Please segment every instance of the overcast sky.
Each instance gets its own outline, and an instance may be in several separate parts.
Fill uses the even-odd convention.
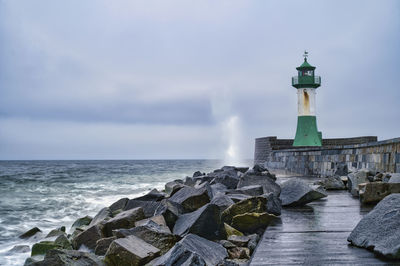
[[[84,1],[0,0],[0,159],[128,159],[223,158],[230,144],[234,143],[241,158],[253,158],[254,137],[271,136],[294,138],[297,118],[296,90],[291,85],[291,76],[297,75],[295,68],[301,64],[304,50],[309,51],[309,62],[317,67],[316,74],[322,76],[322,86],[317,89],[317,123],[324,137],[349,137],[365,135],[377,135],[379,139],[400,137],[400,1],[337,1],[185,1]]]

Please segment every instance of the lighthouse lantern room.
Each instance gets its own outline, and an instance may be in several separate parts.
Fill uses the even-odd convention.
[[[321,77],[314,74],[316,68],[308,63],[307,58],[308,54],[305,50],[304,57],[304,61],[302,65],[296,68],[298,71],[298,75],[292,78],[292,86],[297,89],[298,101],[298,117],[296,135],[292,146],[322,146],[322,133],[317,130],[315,100],[316,90],[321,84]]]

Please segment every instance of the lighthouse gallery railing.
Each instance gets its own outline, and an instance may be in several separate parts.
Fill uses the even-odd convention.
[[[321,84],[321,77],[319,76],[296,76],[292,77],[292,85],[299,85],[316,84]]]

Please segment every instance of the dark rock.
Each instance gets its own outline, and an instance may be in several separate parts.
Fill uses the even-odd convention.
[[[27,266],[105,266],[104,262],[98,257],[90,253],[73,250],[56,249],[52,249],[47,252],[45,256],[43,261],[35,262],[28,262],[29,260],[24,264]]]
[[[165,193],[160,192],[156,189],[154,189],[150,191],[150,192],[143,196],[135,198],[134,200],[145,201],[160,201],[165,198]]]
[[[210,203],[218,206],[221,212],[230,206],[234,204],[234,201],[226,195],[221,194],[217,194],[211,201]]]
[[[193,177],[198,177],[203,176],[206,174],[199,172],[201,171],[197,171],[193,173]]]
[[[212,196],[213,197],[217,196],[219,194],[226,194],[224,193],[228,190],[226,186],[220,183],[215,183],[217,184],[213,184],[209,187],[211,188]]]
[[[54,241],[43,241],[33,244],[31,252],[31,256],[42,255],[46,254],[46,252],[52,249],[61,248],[61,246],[55,244]]]
[[[256,234],[251,234],[253,235],[248,235],[249,239],[250,239],[247,245],[248,249],[249,247],[251,254],[254,251],[257,246],[257,244],[259,240],[259,236]]]
[[[238,177],[234,177],[229,175],[225,175],[223,176],[216,177],[209,183],[212,184],[210,185],[219,183],[224,185],[229,189],[234,189],[236,188],[239,181],[239,179]]]
[[[78,234],[82,233],[86,228],[87,230],[86,226],[85,229],[79,228],[75,228],[75,229],[71,235],[68,237],[71,239],[75,238]]]
[[[219,242],[223,247],[227,249],[230,248],[236,247],[236,245],[231,242],[227,240],[220,240]]]
[[[241,201],[247,199],[251,198],[252,196],[247,195],[243,194],[228,194],[227,196],[233,201],[236,203]]]
[[[164,257],[164,256],[156,259],[149,263],[149,265],[168,266],[204,266],[206,265],[206,263],[203,258],[202,258],[196,253],[183,246],[182,244],[178,243],[168,252],[168,257]]]
[[[384,174],[379,172],[373,177],[373,181],[371,182],[382,182],[383,180],[383,178]]]
[[[382,182],[388,183],[390,179],[391,175],[387,173],[385,173],[384,175],[383,173]]]
[[[158,225],[162,227],[164,229],[168,231],[170,231],[170,230],[167,225],[167,224],[163,215],[157,215],[155,216],[141,220],[135,222],[135,227],[147,224],[149,221],[153,221],[154,222]]]
[[[57,245],[61,246],[63,248],[61,249],[65,249],[72,250],[73,249],[72,244],[68,238],[67,239],[66,235],[60,235],[55,239],[54,243]]]
[[[249,167],[235,167],[235,169],[239,172],[244,173],[249,170]]]
[[[400,174],[398,173],[392,173],[390,178],[388,182],[389,183],[400,183]]]
[[[126,265],[143,265],[150,261],[156,257],[160,255],[160,250],[153,246],[147,243],[141,239],[131,235],[125,238],[121,238],[113,241],[109,247],[105,256],[105,262],[109,265],[113,266]]]
[[[358,196],[358,186],[359,184],[368,182],[368,180],[367,178],[369,174],[369,170],[367,169],[361,169],[353,173],[348,174],[348,184],[347,182],[348,189],[351,194],[356,197]]]
[[[212,173],[207,174],[207,178],[211,179],[211,184],[213,184],[220,183],[224,185],[229,189],[234,189],[236,188],[239,181],[239,178],[237,170],[233,167],[228,166],[224,166],[224,167],[216,172],[216,170]]]
[[[237,186],[237,188],[241,188],[243,187],[257,185],[261,185],[263,188],[263,193],[266,194],[272,192],[277,196],[279,196],[281,189],[280,187],[270,175],[255,175],[246,173],[241,177]]]
[[[265,167],[263,165],[257,164],[255,165],[254,165],[252,169],[253,169],[254,173],[254,174],[261,175],[262,173],[267,172],[269,173],[269,170]]]
[[[12,253],[26,253],[30,251],[30,249],[29,245],[17,245],[15,246],[7,252]]]
[[[392,259],[400,259],[400,208],[399,210],[400,202],[400,193],[392,194],[386,197],[375,206],[373,210],[363,217],[363,218],[357,225],[348,238],[348,241],[357,246],[373,250],[376,253]]]
[[[111,218],[112,216],[112,212],[109,207],[104,207],[106,208],[101,209],[92,220],[89,225],[89,227],[95,225],[99,224]]]
[[[282,206],[301,206],[313,201],[326,197],[328,196],[320,190],[316,190],[312,188],[304,181],[300,179],[294,178],[283,183],[281,187],[282,189],[280,196],[282,202]]]
[[[128,236],[133,235],[141,239],[159,249],[161,255],[165,254],[168,250],[174,246],[176,242],[178,242],[181,238],[171,234],[169,230],[167,230],[161,226],[150,220],[145,224],[134,228],[128,229],[121,229],[115,231],[115,235],[120,238]]]
[[[35,235],[36,233],[41,232],[43,232],[37,227],[35,227],[31,229],[20,235],[19,238],[24,239],[30,238],[31,237]]]
[[[248,248],[244,247],[236,247],[228,249],[229,258],[232,259],[249,259],[250,257],[250,251]]]
[[[95,249],[97,240],[98,240],[104,237],[103,236],[100,229],[98,225],[92,225],[72,239],[72,244],[74,248],[75,249],[79,249],[81,245],[85,245],[89,249],[93,250]]]
[[[144,219],[145,217],[143,210],[140,206],[137,208],[132,209],[119,213],[118,215],[113,218],[109,220],[104,224],[104,228],[103,230],[106,236],[112,236],[112,230],[116,229],[125,228],[130,228],[135,226],[135,222]]]
[[[196,178],[195,177],[191,178],[193,177],[186,177],[183,184],[187,186],[194,186],[196,182]]]
[[[267,198],[267,203],[266,212],[277,216],[281,215],[282,203],[281,199],[273,193],[271,192],[272,193],[261,195],[266,198]]]
[[[90,224],[93,218],[89,216],[87,216],[79,218],[72,224],[71,228],[72,232],[75,228],[84,228]]]
[[[230,170],[238,171],[235,169],[238,169],[234,166],[224,166],[220,169],[215,170],[218,171],[232,171]]]
[[[117,237],[113,236],[111,237],[99,239],[96,243],[95,252],[96,255],[101,255],[101,256],[105,255],[110,245],[113,241],[117,239]]]
[[[169,229],[172,230],[179,215],[185,212],[184,211],[183,207],[179,204],[168,200],[163,200],[160,205],[156,210],[154,214],[155,216],[159,215],[163,216]]]
[[[269,224],[272,220],[276,218],[276,216],[271,214],[265,213],[267,212],[261,213],[252,212],[250,213],[238,214],[232,218],[232,222],[231,225],[238,230],[239,230],[243,232],[255,232],[259,229],[265,229]]]
[[[237,215],[246,213],[255,212],[259,213],[266,212],[267,200],[265,197],[253,197],[239,202],[234,204],[229,207],[224,211],[221,214],[221,220],[226,223],[231,224],[233,217]],[[239,228],[234,227],[237,229]]]
[[[245,236],[232,235],[228,237],[228,241],[229,241],[239,247],[243,247],[247,246],[247,245],[250,240],[250,238],[246,236]]]
[[[119,210],[123,210],[128,202],[130,200],[127,198],[122,198],[120,199],[112,204],[112,205],[109,206],[110,211],[113,213]]]
[[[345,190],[346,188],[345,184],[343,182],[340,177],[341,176],[330,176],[323,178],[321,184],[326,190]]]
[[[196,210],[201,207],[210,202],[210,198],[209,193],[207,188],[205,187],[198,189],[197,189],[190,187],[184,187],[174,194],[169,200],[176,203],[181,204],[184,209],[187,212],[191,212]]]
[[[228,256],[227,252],[223,246],[219,244],[193,234],[188,234],[172,248],[172,249],[162,256],[151,262],[151,265],[192,265],[186,258],[191,256],[192,254],[196,254],[205,261],[206,265],[211,266],[217,265],[222,262]]]
[[[380,201],[388,195],[395,193],[400,193],[400,183],[388,183],[378,182],[375,182],[371,183],[365,183],[359,184],[359,193],[360,201],[363,203],[368,204],[372,204],[376,203]]]
[[[248,266],[249,264],[247,259],[225,259],[223,263],[220,265],[218,266]]]
[[[348,175],[349,171],[348,173],[348,168],[347,164],[340,164],[336,166],[336,171],[335,169],[334,175],[339,176],[344,176]]]
[[[370,175],[368,177],[367,175],[367,180],[370,182],[374,182],[374,176]]]
[[[46,236],[46,238],[54,237],[62,235],[66,235],[65,231],[65,227],[61,227],[63,228],[54,229],[49,232]]]
[[[227,191],[227,194],[243,194],[251,196],[258,196],[263,194],[263,187],[260,185],[252,185],[250,186],[246,186],[233,190]]]
[[[173,229],[173,233],[177,235],[184,236],[190,233],[196,234],[207,239],[213,240],[218,238],[220,234],[221,226],[220,215],[220,211],[218,206],[213,204],[208,204],[193,212],[181,215],[178,219]]]
[[[174,181],[172,181],[165,184],[165,192],[171,196],[177,192],[179,190],[185,186],[184,184]]]
[[[128,202],[124,209],[124,211],[125,211],[140,207],[142,208],[144,212],[145,218],[148,218],[154,216],[155,214],[156,209],[161,205],[161,201],[154,201],[150,200],[146,201],[142,200],[132,199],[128,201]]]

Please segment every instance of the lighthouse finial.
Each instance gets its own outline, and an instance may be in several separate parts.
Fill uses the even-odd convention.
[[[305,55],[303,55],[305,59],[305,61],[307,61],[308,53],[305,49],[304,54]]]

